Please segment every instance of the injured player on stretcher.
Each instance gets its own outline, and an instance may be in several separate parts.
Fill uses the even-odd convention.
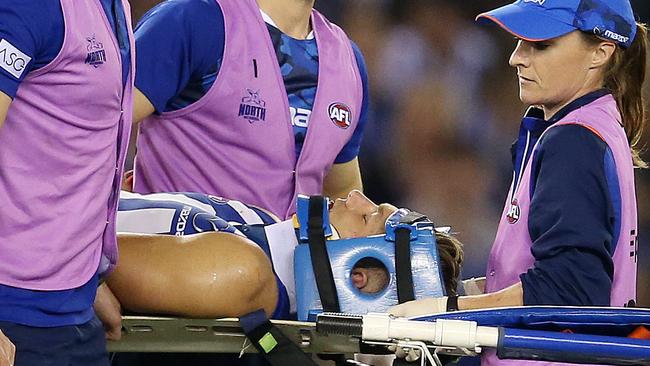
[[[205,318],[238,317],[262,308],[272,318],[290,318],[295,311],[295,292],[293,250],[299,245],[297,233],[298,219],[281,221],[262,209],[224,198],[194,193],[164,193],[143,195],[122,191],[118,214],[118,237],[120,257],[116,269],[106,280],[110,291],[104,286],[98,293],[96,308],[106,306],[106,298],[115,295],[123,309],[131,312]],[[333,235],[328,239],[339,240],[372,236],[385,233],[385,223],[391,216],[406,212],[388,204],[377,205],[358,191],[352,191],[346,199],[338,199],[329,205],[329,218]],[[436,231],[435,235],[441,273],[431,273],[431,279],[441,278],[447,295],[455,294],[463,256],[461,243],[449,234]],[[373,258],[362,258],[349,269],[349,282],[362,294],[378,293],[388,285],[392,275],[381,262]],[[103,310],[97,309],[101,319]]]

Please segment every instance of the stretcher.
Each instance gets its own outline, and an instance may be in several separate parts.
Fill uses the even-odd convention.
[[[305,353],[352,355],[360,351],[360,344],[398,346],[407,349],[416,349],[421,353],[420,364],[440,365],[438,355],[472,356],[479,355],[487,349],[495,349],[500,358],[541,360],[614,365],[650,365],[650,332],[650,309],[559,307],[516,307],[447,313],[411,319],[395,318],[387,314],[375,314],[357,315],[325,313],[319,315],[316,322],[272,321],[274,325]],[[227,353],[256,352],[255,347],[246,347],[246,338],[237,319],[210,320],[142,317],[124,317],[125,332],[122,341],[109,343],[110,352],[210,352]],[[641,334],[636,338],[629,338],[634,334]]]
[[[247,347],[249,344],[237,318],[213,319],[193,319],[158,317],[124,316],[122,339],[118,341],[108,341],[109,352],[154,352],[159,353],[173,352],[214,353],[257,353],[256,347]],[[328,335],[316,333],[316,323],[295,321],[271,320],[273,324],[305,353],[332,354],[353,354],[359,352],[359,340],[345,335]]]

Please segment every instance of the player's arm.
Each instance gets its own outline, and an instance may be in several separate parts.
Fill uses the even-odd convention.
[[[1,129],[3,125],[10,105],[12,100],[9,96],[2,92],[0,92],[0,127]]]
[[[356,189],[362,191],[363,187],[358,158],[361,142],[367,121],[369,105],[369,99],[368,77],[364,59],[361,52],[356,44],[352,41],[352,48],[354,52],[361,80],[363,96],[358,122],[350,139],[337,156],[332,167],[324,179],[323,194],[332,198],[346,198],[349,192]]]
[[[326,176],[324,182],[323,194],[333,199],[338,198],[346,198],[349,192],[356,189],[362,191],[363,187],[358,158],[355,158],[347,163],[334,164]]]
[[[135,88],[134,90],[133,119],[133,123],[138,123],[155,112],[155,108],[149,100],[139,89]]]

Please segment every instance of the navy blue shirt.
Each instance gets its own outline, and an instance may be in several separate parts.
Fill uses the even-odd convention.
[[[203,97],[214,83],[221,65],[224,51],[225,37],[224,16],[216,1],[212,0],[168,0],[151,9],[140,21],[136,29],[137,67],[136,86],[153,105],[157,113],[172,111],[186,107]],[[314,104],[318,78],[318,51],[315,39],[299,40],[289,37],[273,26],[266,24],[276,53],[288,96],[296,145],[296,159],[300,154],[307,130],[307,121]],[[367,73],[363,57],[357,46],[352,43],[363,84],[363,101],[359,122],[351,139],[337,156],[335,163],[347,162],[358,156],[360,144],[367,118],[368,100]]]
[[[0,4],[0,39],[4,40],[9,43],[31,59],[18,78],[0,67],[0,90],[14,99],[20,83],[30,71],[35,70],[47,65],[56,58],[62,46],[64,38],[64,21],[60,1],[42,0],[23,1],[19,0],[3,0]],[[126,21],[120,0],[100,0],[114,32],[119,29],[117,36],[121,52],[122,60],[130,60],[130,50],[127,34]],[[130,62],[123,62],[123,81],[125,84],[130,68]]]
[[[0,5],[0,38],[19,50],[31,59],[18,78],[0,67],[0,91],[14,98],[21,82],[29,72],[45,66],[55,59],[63,46],[65,23],[60,2],[49,0],[1,0]],[[99,277],[95,275],[85,284],[75,289],[56,291],[35,291],[0,285],[0,320],[8,321],[21,324],[44,327],[81,324],[90,320],[94,314],[92,308]],[[102,6],[117,37],[123,62],[122,77],[125,85],[130,69],[130,50],[126,18],[120,0],[101,0]]]
[[[621,207],[618,178],[612,152],[605,142],[589,129],[579,125],[565,125],[554,127],[544,134],[533,152],[534,145],[546,129],[572,111],[593,101],[608,93],[605,89],[578,99],[567,106],[546,122],[540,110],[532,110],[523,121],[519,139],[513,147],[513,161],[515,165],[515,186],[520,178],[519,168],[532,156],[530,193],[531,197],[528,226],[533,244],[531,250],[535,260],[534,266],[521,276],[525,305],[609,305],[613,271],[613,256],[620,229]]]

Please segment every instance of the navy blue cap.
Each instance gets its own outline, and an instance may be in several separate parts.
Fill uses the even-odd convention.
[[[636,35],[637,27],[632,8],[629,0],[520,0],[485,13],[479,14],[476,19],[480,23],[495,23],[505,30],[519,38],[530,41],[542,41],[561,36],[570,32],[578,30],[598,36],[615,42],[621,46],[626,48],[631,45]]]

